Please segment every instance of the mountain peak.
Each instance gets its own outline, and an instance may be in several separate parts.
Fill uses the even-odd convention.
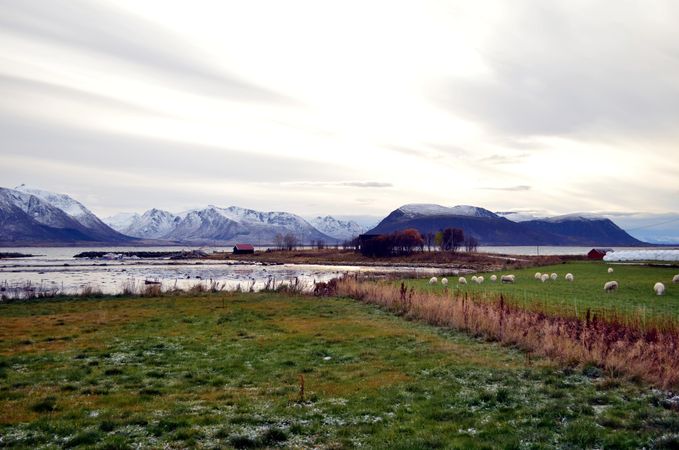
[[[411,217],[420,216],[453,215],[475,217],[497,218],[498,216],[492,212],[486,209],[469,205],[459,205],[452,207],[448,207],[436,204],[417,204],[406,204],[397,209],[405,215]]]

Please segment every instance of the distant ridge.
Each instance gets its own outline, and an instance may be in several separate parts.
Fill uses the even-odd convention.
[[[466,235],[475,237],[481,245],[582,245],[639,246],[646,244],[629,235],[609,219],[588,214],[572,214],[543,219],[515,222],[482,208],[465,205],[451,207],[429,204],[411,204],[402,206],[393,211],[374,228],[367,233],[372,234],[388,233],[413,227],[423,233],[433,233],[449,227],[463,229]]]
[[[52,194],[45,191],[30,191],[22,186],[22,190],[0,188],[0,244],[6,246],[10,245],[93,244],[123,244],[131,242],[135,239],[115,231],[102,222],[81,204],[69,197],[61,194]],[[62,210],[59,206],[65,207],[72,215]]]

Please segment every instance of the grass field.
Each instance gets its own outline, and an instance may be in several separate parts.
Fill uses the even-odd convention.
[[[584,317],[587,309],[605,314],[616,313],[652,318],[671,319],[679,322],[679,284],[671,284],[672,277],[679,272],[678,268],[653,267],[640,265],[610,264],[599,262],[569,262],[564,264],[503,272],[495,272],[499,279],[501,274],[516,274],[516,281],[513,285],[490,281],[491,272],[475,274],[484,276],[485,280],[481,285],[472,283],[470,275],[466,276],[468,285],[459,285],[457,276],[449,276],[449,289],[472,293],[502,294],[521,304],[541,303],[548,309]],[[428,279],[404,280],[408,286],[429,291],[444,291],[442,284],[428,285]],[[534,279],[535,272],[558,274],[558,279],[554,281],[550,280],[544,283]],[[606,293],[603,289],[604,282],[613,280],[619,281],[620,287],[616,292]],[[658,280],[666,285],[666,295],[657,297],[652,288]],[[571,272],[574,276],[574,282],[569,282],[564,279],[565,274]],[[615,271],[610,274],[606,271],[609,266]]]
[[[267,447],[310,448],[641,448],[675,448],[679,443],[679,414],[671,409],[665,393],[614,378],[593,367],[559,369],[545,360],[528,360],[520,351],[441,329],[406,321],[370,306],[345,299],[321,299],[264,293],[41,302],[0,305],[0,447],[37,448],[244,448]],[[304,394],[300,393],[301,376],[304,380]]]

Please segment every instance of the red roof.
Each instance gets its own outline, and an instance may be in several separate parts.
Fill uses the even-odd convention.
[[[240,250],[254,250],[254,246],[250,244],[236,244],[234,247],[235,249]]]

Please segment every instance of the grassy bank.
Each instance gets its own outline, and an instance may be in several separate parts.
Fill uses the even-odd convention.
[[[671,448],[679,444],[679,418],[666,394],[613,377],[592,366],[562,370],[541,359],[528,360],[520,351],[418,323],[409,322],[370,306],[345,299],[320,299],[265,293],[43,302],[0,305],[0,445],[7,447],[80,447],[117,448],[148,447],[251,448],[255,447],[326,448],[580,448]]]
[[[501,292],[506,298],[525,306],[537,304],[544,309],[583,318],[588,310],[601,316],[617,316],[624,315],[642,318],[679,321],[679,284],[671,284],[672,277],[679,272],[679,267],[654,267],[641,265],[607,264],[600,262],[568,262],[566,263],[547,266],[491,272],[480,272],[476,274],[484,277],[485,281],[479,285],[471,282],[471,276],[466,276],[468,285],[460,285],[457,277],[450,277],[447,289],[480,296],[487,295],[491,298],[496,298]],[[418,280],[398,280],[403,281],[410,287],[429,292],[443,292],[446,288],[440,284],[430,285],[427,278]],[[489,280],[492,274],[498,275],[510,273],[516,275],[516,282],[512,284],[494,283]],[[535,272],[548,273],[557,273],[557,280],[543,283],[534,278]],[[603,289],[604,282],[617,280],[620,286],[616,292],[606,293]],[[667,288],[665,296],[657,296],[652,288],[657,281],[663,282]],[[564,279],[565,273],[572,273],[575,281],[569,282]],[[615,272],[609,274],[607,270],[611,266]]]
[[[417,251],[407,255],[403,255],[384,257],[367,257],[353,250],[346,250],[330,248],[323,249],[308,249],[288,251],[259,251],[253,254],[235,255],[229,252],[212,254],[205,259],[228,260],[250,262],[262,262],[280,264],[315,264],[338,265],[391,266],[408,266],[431,267],[485,271],[518,268],[538,265],[557,264],[563,261],[568,261],[582,258],[571,256],[525,256],[459,252]]]

